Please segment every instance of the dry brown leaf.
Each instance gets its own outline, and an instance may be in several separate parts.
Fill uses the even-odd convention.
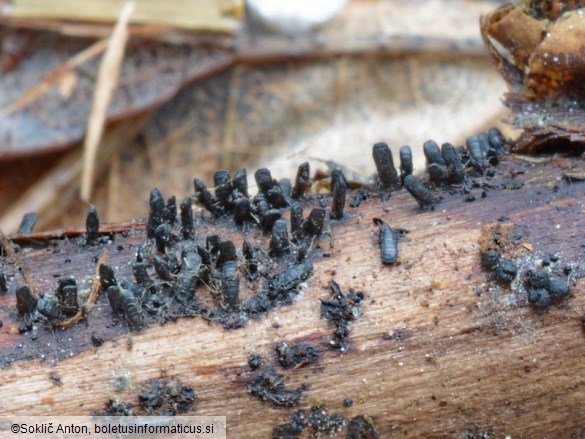
[[[257,33],[250,29],[244,29],[233,37],[197,35],[159,27],[134,29],[135,38],[130,42],[122,69],[119,87],[115,91],[108,109],[108,120],[116,120],[162,104],[187,82],[216,72],[236,62],[278,61],[290,57],[326,57],[336,54],[396,54],[414,52],[443,52],[478,55],[485,52],[477,28],[477,18],[493,7],[490,1],[455,0],[447,2],[427,0],[421,2],[375,1],[354,0],[331,24],[313,34],[292,39]],[[25,50],[21,57],[7,49],[3,56],[3,62],[12,66],[0,78],[0,130],[0,159],[20,157],[43,151],[61,149],[82,140],[90,109],[99,61],[97,57],[105,47],[105,41],[96,42],[87,36],[107,37],[109,27],[102,27],[99,31],[86,24],[78,26],[77,33],[87,37],[77,38],[45,32],[20,37],[28,43],[12,44]],[[47,26],[50,30],[68,32],[75,23],[66,23],[61,26]],[[43,27],[44,21],[27,20],[19,25]],[[14,33],[3,33],[0,37],[8,42],[17,40]],[[63,87],[70,85],[72,74],[76,79],[73,88],[63,94]]]
[[[50,33],[41,32],[34,37],[33,47],[22,61],[10,71],[0,76],[0,113],[4,114],[0,119],[0,159],[12,159],[36,153],[59,150],[71,146],[83,138],[96,81],[99,57],[107,45],[106,39],[96,43],[92,40],[65,37]],[[206,46],[196,47],[136,40],[130,43],[120,74],[120,79],[108,108],[108,120],[118,120],[159,105],[173,96],[179,87],[187,81],[224,68],[232,62],[233,55],[223,49]],[[77,79],[72,90],[64,96],[60,89],[60,83],[73,73]]]

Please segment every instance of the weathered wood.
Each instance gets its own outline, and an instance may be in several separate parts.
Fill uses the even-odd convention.
[[[533,164],[510,158],[500,165],[481,199],[481,189],[472,189],[478,200],[465,202],[466,194],[437,191],[443,198],[432,212],[418,212],[416,203],[403,189],[383,203],[375,192],[357,208],[347,208],[344,219],[331,225],[331,237],[322,236],[319,243],[323,250],[313,259],[314,271],[303,291],[291,305],[278,308],[238,329],[228,330],[200,318],[182,319],[162,326],[152,325],[141,333],[123,333],[122,325],[113,325],[110,308],[103,296],[84,323],[51,333],[39,327],[37,341],[18,333],[14,294],[0,295],[0,356],[5,366],[0,371],[0,411],[18,414],[86,414],[101,410],[110,398],[134,402],[142,382],[155,377],[177,377],[196,388],[196,415],[227,415],[229,437],[270,437],[275,426],[286,422],[293,412],[319,402],[330,413],[337,412],[348,418],[363,414],[371,416],[382,437],[461,437],[468,433],[486,432],[492,437],[580,437],[584,428],[585,342],[580,320],[584,305],[584,184],[563,179],[563,173],[582,163],[568,159]],[[146,238],[142,222],[131,226],[109,226],[115,240],[87,249],[75,230],[51,240],[46,236],[14,237],[23,271],[32,274],[34,288],[39,292],[55,290],[56,275],[77,277],[81,289],[91,284],[96,257],[107,246],[111,263],[122,277],[130,277],[136,246]],[[275,364],[274,345],[279,342],[313,342],[323,355],[316,364],[278,372],[285,374],[287,388],[307,387],[297,408],[276,408],[251,396],[247,387],[257,374],[246,364],[250,353],[262,355],[265,364]],[[543,311],[528,306],[522,276],[539,258],[557,254],[559,267],[572,265],[572,297]],[[334,279],[344,292],[351,289],[365,293],[361,316],[350,326],[351,349],[343,354],[327,348],[333,329],[320,315],[320,299],[330,298],[329,281]],[[516,238],[507,251],[520,268],[520,278],[509,287],[495,282],[480,266],[480,245],[485,226],[507,224]],[[375,217],[409,232],[399,239],[399,264],[391,267],[381,264]],[[242,234],[230,219],[212,220],[199,216],[197,234],[201,243],[210,232],[230,235],[238,245]],[[97,331],[107,340],[101,347],[93,347],[89,337]],[[113,384],[116,376],[126,375],[130,383],[121,390]],[[250,228],[249,238],[267,243],[269,238]],[[2,258],[5,273],[14,272],[13,261]],[[61,377],[61,387],[49,379],[51,372]],[[8,287],[13,290],[22,276],[18,272]],[[345,397],[353,400],[352,407],[343,407]]]

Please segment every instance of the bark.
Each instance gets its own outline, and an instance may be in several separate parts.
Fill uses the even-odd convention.
[[[344,219],[330,222],[330,233],[320,237],[313,261],[314,271],[293,303],[277,308],[237,329],[227,330],[217,322],[188,317],[162,325],[153,324],[139,333],[129,333],[121,323],[115,324],[105,296],[100,298],[85,320],[69,328],[50,331],[38,322],[37,338],[19,332],[13,291],[26,273],[35,292],[53,293],[59,276],[75,276],[82,290],[92,287],[96,261],[106,247],[117,276],[130,278],[136,248],[145,240],[144,221],[101,227],[101,236],[111,236],[110,242],[86,247],[82,229],[11,238],[17,247],[16,260],[5,255],[1,261],[10,280],[8,294],[0,296],[0,353],[4,366],[0,371],[0,405],[2,413],[82,415],[103,410],[108,399],[136,403],[142,382],[162,377],[177,378],[196,389],[195,415],[227,415],[229,437],[270,437],[275,426],[288,422],[292,412],[318,404],[349,419],[362,414],[371,417],[381,437],[466,437],[484,432],[491,437],[581,437],[585,419],[582,408],[585,401],[584,354],[581,314],[585,304],[583,275],[583,184],[579,179],[579,161],[567,158],[535,164],[511,157],[497,167],[494,179],[475,178],[484,188],[472,188],[473,202],[464,201],[469,195],[458,190],[436,189],[442,199],[433,211],[421,212],[406,190],[396,191],[384,202],[375,191],[355,209],[346,204]],[[350,324],[350,349],[342,354],[330,346],[333,328],[321,315],[319,300],[331,298],[330,280],[337,282],[343,292],[351,290],[364,293],[360,316]],[[297,408],[277,408],[250,395],[249,386],[258,373],[248,366],[248,354],[255,353],[284,376],[286,389],[305,388]],[[543,310],[527,304],[527,270],[540,267],[543,258],[553,272],[565,273],[571,285],[572,296]],[[273,348],[278,342],[312,344],[319,354],[318,362],[286,370],[278,366]],[[493,246],[499,232],[499,252],[518,266],[518,276],[509,286],[481,267],[480,254]],[[394,229],[407,229],[398,239],[398,264],[381,264],[377,228],[371,218],[381,218]],[[198,242],[211,233],[232,237],[238,248],[244,233],[230,218],[213,220],[205,213],[196,216]],[[269,237],[250,226],[247,237],[266,246]],[[92,346],[91,335],[96,333],[106,340],[100,347]],[[115,384],[120,375],[129,378],[123,389]],[[305,201],[305,217],[311,205],[319,205],[320,200]],[[252,295],[244,282],[241,295]],[[354,400],[350,408],[343,405],[345,398]],[[61,378],[58,386],[50,375]]]

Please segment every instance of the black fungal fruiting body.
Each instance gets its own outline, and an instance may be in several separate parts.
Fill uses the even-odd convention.
[[[123,314],[123,310],[121,302],[121,298],[122,292],[120,288],[116,285],[112,285],[106,290],[109,303],[112,310],[114,314],[119,315]]]
[[[345,204],[347,185],[345,177],[340,169],[334,169],[331,174],[332,188],[332,196],[333,202],[331,212],[331,218],[336,219],[341,219],[343,215]]]
[[[217,235],[208,235],[206,238],[206,249],[211,257],[216,261],[217,261],[217,257],[219,256],[221,243],[221,238]]]
[[[444,143],[441,147],[441,152],[447,166],[448,176],[448,181],[453,184],[462,184],[465,179],[465,171],[460,153],[452,144],[448,143]]]
[[[248,192],[247,173],[246,169],[241,169],[237,171],[232,180],[232,184],[234,189],[238,191],[236,198],[243,197],[248,198],[249,196]]]
[[[76,281],[72,278],[66,278],[61,280],[60,278],[56,294],[52,297],[43,297],[37,300],[36,309],[49,320],[64,320],[76,314],[79,310]]]
[[[421,209],[428,209],[433,207],[435,200],[430,190],[426,187],[412,175],[408,175],[404,177],[403,183],[408,191],[418,203]]]
[[[91,205],[88,212],[86,219],[86,224],[87,244],[92,244],[96,243],[99,237],[99,227],[100,223],[98,214],[95,206]]]
[[[133,272],[134,278],[138,285],[139,285],[145,290],[151,292],[149,293],[154,293],[154,283],[148,273],[147,266],[144,262],[137,262],[133,264]]]
[[[469,155],[472,165],[479,171],[483,172],[484,168],[484,151],[482,148],[482,142],[478,136],[469,136],[466,140],[467,151]]]
[[[494,250],[488,250],[482,257],[482,264],[485,269],[492,272],[497,280],[503,283],[508,284],[514,280],[517,274],[517,267],[511,260],[501,257],[501,255]]]
[[[398,241],[396,235],[389,225],[379,218],[374,218],[373,221],[375,225],[379,227],[379,239],[381,260],[383,264],[390,265],[397,262],[398,254]]]
[[[272,231],[270,243],[269,247],[270,249],[270,255],[278,257],[283,255],[289,251],[290,243],[289,245],[288,226],[286,221],[280,219],[275,222]]]
[[[309,343],[303,342],[296,344],[289,344],[282,342],[277,344],[274,349],[277,361],[284,368],[295,368],[313,364],[319,360],[319,353],[316,348],[316,347]]]
[[[299,202],[295,202],[291,205],[290,214],[291,233],[294,240],[299,240],[303,236],[304,232],[303,228],[304,226],[303,211],[303,205]]]
[[[275,183],[273,179],[270,171],[266,168],[261,168],[256,171],[254,175],[256,183],[260,192],[265,193],[272,189]]]
[[[501,258],[499,262],[494,271],[496,278],[500,281],[506,283],[511,283],[517,275],[517,268],[515,264],[510,260],[503,258]]]
[[[313,269],[313,265],[311,261],[307,259],[297,264],[292,265],[291,267],[276,275],[273,278],[269,283],[269,287],[273,294],[276,295],[290,290],[297,286],[300,283],[307,279]]]
[[[0,294],[3,294],[7,292],[8,291],[7,284],[7,280],[5,274],[2,272],[0,272]]]
[[[304,195],[308,190],[311,186],[310,173],[310,166],[308,162],[305,162],[299,165],[294,185],[291,196],[294,199],[298,199],[304,196]]]
[[[447,164],[443,157],[438,145],[434,140],[428,140],[423,144],[423,149],[427,164],[427,171],[429,175],[430,181],[437,183],[443,182],[447,180],[448,174]]]
[[[24,215],[20,224],[17,231],[18,234],[31,234],[33,230],[37,220],[37,214],[33,212],[29,212]]]
[[[403,185],[404,179],[407,175],[412,175],[413,171],[413,162],[412,151],[409,145],[405,145],[400,148],[399,154],[400,158],[400,179]]]
[[[427,163],[427,165],[432,164],[438,164],[442,166],[446,166],[446,163],[443,157],[440,149],[437,143],[433,140],[427,140],[423,145],[423,150]]]
[[[372,154],[378,174],[381,188],[385,190],[391,190],[399,185],[399,180],[397,172],[394,166],[392,152],[386,143],[381,142],[375,144],[373,147]]]
[[[191,206],[191,198],[185,198],[180,205],[180,211],[181,233],[183,240],[192,239],[195,237],[194,221],[193,212]]]
[[[176,198],[173,194],[173,196],[169,197],[167,201],[166,205],[163,211],[163,218],[165,222],[172,226],[176,223],[177,219],[177,207]]]
[[[349,337],[349,325],[361,312],[361,302],[363,299],[363,293],[355,293],[351,288],[348,294],[344,294],[336,282],[332,281],[329,284],[333,297],[329,300],[321,300],[321,317],[329,321],[336,327],[330,345],[334,349],[344,352],[350,348]]]
[[[49,319],[62,320],[66,318],[61,307],[54,300],[41,298],[37,302],[36,309],[42,314]]]
[[[491,147],[499,152],[504,151],[506,143],[506,141],[501,132],[497,127],[491,127],[488,132],[488,139]]]
[[[133,331],[138,331],[144,328],[145,325],[142,310],[135,296],[132,292],[113,285],[108,288],[107,294],[110,305],[115,314],[119,314],[123,315],[130,330]]]
[[[214,198],[205,185],[200,179],[196,178],[194,181],[194,187],[196,194],[197,198],[202,205],[212,214],[217,217],[221,216],[221,212],[217,205],[217,200]]]
[[[228,261],[223,264],[221,272],[221,276],[222,292],[225,304],[228,309],[233,310],[237,308],[239,304],[240,278],[236,261]]]
[[[275,221],[281,218],[281,213],[280,209],[276,208],[269,203],[265,194],[260,192],[254,199],[254,209],[255,213],[259,220],[259,222],[263,229],[267,231],[272,229],[273,225]]]
[[[231,210],[231,201],[232,189],[231,178],[229,172],[225,170],[219,170],[214,173],[215,195],[219,204],[224,212]]]
[[[101,264],[98,270],[100,280],[100,284],[102,291],[107,291],[110,286],[117,285],[117,283],[113,269],[109,265],[105,264]]]
[[[16,304],[17,310],[20,315],[28,314],[34,311],[37,304],[37,299],[31,290],[27,285],[23,285],[15,291],[16,299]]]
[[[531,288],[528,290],[528,294],[527,298],[529,303],[536,308],[548,308],[552,303],[551,299],[550,294],[547,289],[541,288]]]
[[[151,190],[149,205],[149,213],[147,225],[147,238],[153,238],[155,234],[157,227],[163,223],[164,219],[165,203],[161,193],[156,187]]]
[[[256,197],[256,201],[262,198],[266,201],[268,207],[275,208],[277,209],[287,207],[288,203],[284,195],[281,187],[277,181],[273,179],[269,170],[265,168],[261,168],[256,171],[255,175],[255,179],[260,192],[261,198]]]
[[[172,243],[173,238],[170,227],[165,223],[158,225],[155,231],[154,237],[156,243],[157,251],[161,253],[165,253],[166,248]]]
[[[252,219],[251,211],[251,207],[250,200],[247,198],[242,197],[237,200],[235,204],[234,211],[234,221],[240,225]]]
[[[290,180],[291,179],[284,178],[279,180],[278,184],[285,199],[290,200],[292,193],[292,184]]]
[[[62,309],[64,314],[68,316],[74,315],[78,312],[79,308],[78,298],[78,294],[76,285],[67,285],[63,287],[61,294],[57,294],[59,305]]]
[[[248,387],[251,394],[256,397],[264,401],[270,401],[276,407],[293,407],[297,405],[302,393],[302,389],[288,390],[285,388],[283,375],[277,373],[273,367],[266,367],[261,369],[259,373]]]
[[[545,308],[566,298],[570,293],[570,288],[567,280],[562,277],[549,275],[549,273],[543,269],[537,269],[527,271],[526,284],[528,288],[528,302],[536,308]]]
[[[218,248],[218,254],[216,264],[221,267],[225,262],[230,261],[236,261],[237,259],[236,251],[235,246],[232,241],[228,240],[220,241]]]
[[[170,266],[166,260],[160,255],[156,255],[153,260],[154,269],[156,273],[159,278],[165,281],[170,281],[173,279]]]
[[[304,223],[304,229],[306,233],[310,236],[318,236],[321,234],[324,224],[326,214],[326,210],[323,208],[314,208],[310,213],[307,219]]]
[[[173,289],[177,298],[180,302],[184,303],[192,299],[199,282],[199,272],[202,262],[200,255],[195,250],[184,250],[182,256],[182,262]]]

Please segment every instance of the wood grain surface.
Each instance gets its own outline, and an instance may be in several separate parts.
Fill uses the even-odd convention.
[[[238,329],[228,330],[198,317],[150,327],[139,333],[127,333],[121,324],[115,325],[106,299],[102,297],[86,321],[64,330],[50,331],[40,324],[35,341],[29,333],[19,334],[13,290],[22,279],[13,261],[4,256],[0,261],[10,279],[9,294],[0,295],[0,359],[0,413],[81,415],[101,411],[108,399],[135,402],[142,382],[157,377],[178,377],[197,391],[194,415],[227,415],[229,437],[271,437],[274,427],[287,422],[293,411],[319,404],[329,413],[338,413],[349,419],[361,414],[372,417],[381,438],[428,437],[479,437],[480,432],[496,438],[581,438],[584,430],[585,341],[580,319],[585,305],[583,217],[585,185],[562,175],[583,165],[578,159],[558,159],[537,164],[510,157],[498,166],[493,180],[475,179],[485,187],[470,189],[476,200],[468,203],[460,190],[436,190],[442,199],[433,211],[422,212],[404,189],[382,202],[375,191],[358,208],[347,208],[343,220],[331,223],[331,233],[319,239],[320,251],[314,254],[314,272],[291,305],[280,307]],[[90,249],[79,245],[84,241],[82,229],[12,238],[18,244],[21,269],[33,277],[32,286],[39,292],[50,292],[56,288],[57,275],[77,277],[81,290],[92,283],[96,257],[107,247],[118,276],[129,276],[137,244],[145,240],[142,222],[104,227],[115,239]],[[365,293],[361,315],[350,326],[351,349],[344,353],[327,348],[333,329],[320,315],[320,300],[330,297],[328,282],[334,279],[344,292],[351,289]],[[550,255],[556,255],[553,271],[569,266],[572,295],[567,300],[540,311],[528,305],[524,276]],[[258,373],[248,366],[248,354],[256,353],[285,376],[286,388],[305,387],[298,408],[276,408],[249,395],[248,386]],[[510,230],[509,244],[502,252],[519,266],[518,278],[509,286],[498,283],[480,267],[480,249],[487,233],[498,224]],[[311,342],[321,354],[318,363],[289,370],[280,369],[274,358],[274,344],[281,342]],[[408,230],[399,240],[399,264],[392,266],[381,265],[375,216],[394,227]],[[197,241],[212,231],[241,242],[241,233],[229,219],[212,220],[200,213]],[[107,341],[98,348],[91,345],[91,333],[98,333]],[[249,238],[266,242],[268,238],[251,227]],[[49,378],[52,372],[61,378],[61,386]],[[353,399],[352,407],[343,407],[346,397]],[[119,387],[119,377],[125,377],[127,385]]]

